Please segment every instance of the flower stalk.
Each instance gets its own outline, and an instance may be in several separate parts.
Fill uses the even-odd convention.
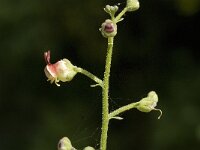
[[[101,137],[100,146],[100,150],[106,150],[107,142],[107,135],[109,123],[109,82],[110,72],[112,56],[113,46],[114,37],[108,37],[108,44],[106,60],[104,76],[102,92],[102,128]]]
[[[136,106],[140,103],[138,102],[134,102],[136,103],[132,103],[119,108],[110,113],[109,114],[109,119],[117,119],[115,117],[122,113],[131,109],[136,108]]]
[[[88,71],[79,67],[76,67],[75,69],[77,72],[82,74],[88,77],[97,83],[98,84],[92,85],[91,86],[91,87],[98,86],[104,87],[103,86],[103,81],[96,76],[91,73]]]

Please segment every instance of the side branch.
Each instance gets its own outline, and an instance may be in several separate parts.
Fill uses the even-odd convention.
[[[115,23],[119,22],[122,18],[122,17],[127,11],[127,7],[126,7],[116,16],[115,20],[114,18]]]
[[[134,102],[136,103],[132,103],[119,108],[110,113],[109,114],[109,119],[115,118],[116,116],[124,112],[137,107],[139,104],[139,102]]]
[[[97,83],[95,86],[99,86],[103,87],[103,81],[96,76],[86,70],[79,67],[75,68],[75,69],[77,72],[82,74],[88,77]],[[92,87],[94,87],[93,85]]]

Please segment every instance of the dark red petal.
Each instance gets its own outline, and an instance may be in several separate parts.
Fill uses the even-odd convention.
[[[109,33],[110,33],[114,31],[114,27],[112,23],[109,23],[105,25],[105,31]]]

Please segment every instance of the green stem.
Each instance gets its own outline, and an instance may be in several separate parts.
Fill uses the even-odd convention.
[[[119,108],[120,109],[118,109],[114,111],[109,114],[109,119],[113,119],[111,118],[115,117],[121,113],[125,112],[126,111],[136,107],[139,103],[140,102],[134,102],[136,103],[132,103]]]
[[[111,64],[112,57],[113,45],[114,37],[109,37],[108,40],[108,44],[106,60],[104,76],[102,92],[102,128],[101,137],[100,146],[100,150],[106,150],[107,142],[107,135],[109,123],[109,100],[108,102],[109,94],[109,80]]]
[[[126,7],[116,16],[115,20],[114,18],[115,23],[119,22],[121,18],[127,11],[127,7]]]
[[[75,70],[79,73],[83,74],[93,80],[100,86],[102,87],[103,85],[103,81],[91,73],[86,70],[79,67],[75,67]]]

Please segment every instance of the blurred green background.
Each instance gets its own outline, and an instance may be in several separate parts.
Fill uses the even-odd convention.
[[[43,57],[44,51],[51,50],[52,63],[63,58],[69,58],[73,64],[87,69],[101,78],[103,77],[104,65],[106,50],[106,39],[102,38],[98,30],[101,24],[108,16],[102,9],[107,4],[116,4],[121,1],[120,11],[125,4],[125,0],[112,0],[106,1],[82,0],[0,0],[0,102],[0,150],[55,150],[59,139],[67,135],[78,150],[88,145],[98,148],[101,125],[101,89],[88,87],[94,82],[84,76],[78,74],[71,82],[62,84],[58,87],[47,82],[43,71],[45,64]],[[179,149],[186,150],[197,150],[200,146],[200,62],[199,41],[200,27],[200,0],[140,0],[141,7],[136,13],[127,13],[124,21],[118,24],[118,34],[115,41],[110,87],[110,109],[112,110],[145,97],[149,91],[154,90],[159,94],[158,108],[162,108],[163,114],[161,119],[157,121],[158,112],[144,113],[133,110],[123,114],[124,120],[120,121],[112,120],[110,124],[108,143],[108,150],[175,150]]]

